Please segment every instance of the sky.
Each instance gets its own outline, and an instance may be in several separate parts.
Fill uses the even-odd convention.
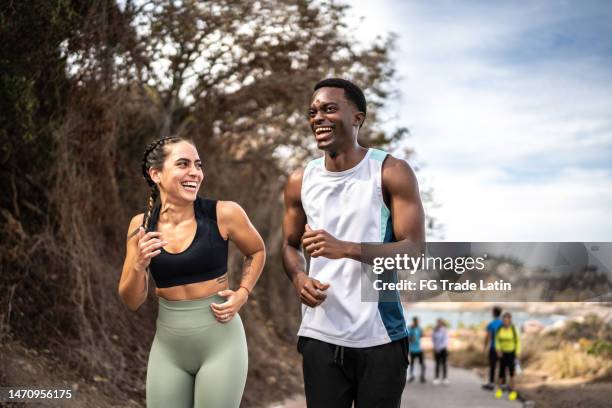
[[[435,1],[350,0],[349,23],[358,28],[354,33],[357,40],[366,43],[391,31],[398,36],[393,57],[397,71],[397,80],[392,87],[401,94],[384,109],[385,129],[408,126],[411,136],[403,143],[417,152],[408,162],[419,169],[417,176],[421,189],[432,189],[436,206],[429,204],[425,208],[442,226],[442,234],[430,235],[428,240],[518,242],[522,241],[551,242],[612,241],[612,1]]]

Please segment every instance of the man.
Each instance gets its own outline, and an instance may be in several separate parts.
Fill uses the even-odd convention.
[[[423,358],[423,353],[421,349],[420,341],[422,336],[422,331],[419,325],[418,317],[413,317],[413,323],[408,331],[409,337],[410,365],[410,376],[408,381],[410,382],[414,381],[414,375],[413,373],[415,360],[419,359],[420,369],[420,379],[421,383],[426,383],[425,374],[425,366]]]
[[[407,332],[400,302],[361,302],[361,279],[362,243],[402,241],[409,242],[424,242],[424,215],[416,179],[408,164],[381,151],[362,147],[357,143],[358,132],[366,117],[366,102],[362,91],[351,82],[331,77],[316,84],[309,109],[309,123],[318,147],[325,155],[293,173],[288,179],[284,193],[285,200],[283,258],[286,273],[292,282],[302,303],[302,322],[299,332],[298,350],[302,353],[306,400],[309,407],[379,407],[399,407],[408,365]],[[308,273],[301,247],[311,256]]]
[[[488,353],[489,363],[489,382],[482,386],[484,389],[493,390],[495,386],[495,372],[498,361],[498,357],[495,348],[495,337],[498,330],[504,324],[500,318],[502,310],[499,306],[495,306],[492,311],[493,319],[486,327],[486,336],[484,342],[484,352]]]

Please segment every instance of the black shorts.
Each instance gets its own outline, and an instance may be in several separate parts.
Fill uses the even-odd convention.
[[[500,360],[499,378],[505,378],[505,372],[507,368],[512,378],[515,374],[515,352],[506,353],[504,352]]]
[[[399,408],[406,379],[406,371],[408,364],[408,343],[406,338],[382,345],[364,348],[341,347],[311,338],[299,337],[297,350],[303,355],[303,369],[307,407],[312,408],[349,408],[353,406],[357,408],[377,407],[382,408]]]

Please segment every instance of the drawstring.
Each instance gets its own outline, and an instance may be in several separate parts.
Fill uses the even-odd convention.
[[[344,356],[344,348],[345,347],[336,345],[334,352],[334,361],[333,359],[334,364],[338,364],[338,354],[340,354],[340,366],[343,366]]]

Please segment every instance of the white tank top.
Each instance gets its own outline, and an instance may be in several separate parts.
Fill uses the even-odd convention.
[[[392,233],[391,214],[384,202],[382,192],[382,164],[388,153],[370,148],[363,159],[353,168],[339,172],[328,171],[325,167],[324,157],[313,160],[305,168],[302,182],[301,199],[309,226],[313,229],[323,229],[339,239],[354,242],[389,242],[393,240]],[[361,302],[361,263],[351,259],[331,259],[319,257],[310,259],[309,276],[329,285],[326,301],[314,308],[302,305],[302,320],[298,335],[316,339],[340,346],[361,348],[385,344],[408,336],[400,300],[393,302]]]

